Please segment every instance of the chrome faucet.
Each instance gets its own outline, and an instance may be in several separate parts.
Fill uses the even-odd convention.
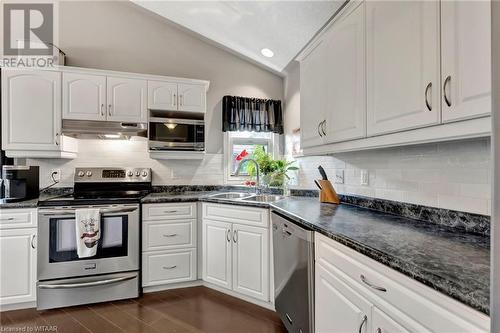
[[[252,162],[255,164],[256,172],[256,180],[255,191],[258,195],[259,194],[261,189],[260,186],[260,172],[259,165],[256,160],[255,160],[251,158],[247,158],[247,159],[242,160],[239,164],[235,173],[235,176],[239,176],[241,168],[247,162]]]

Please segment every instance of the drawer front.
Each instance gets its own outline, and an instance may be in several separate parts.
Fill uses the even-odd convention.
[[[37,208],[29,209],[23,208],[25,209],[0,209],[0,229],[25,228],[36,228],[37,224]]]
[[[185,250],[178,250],[155,252],[147,253],[143,253],[143,287],[190,281],[196,280],[196,249],[187,249]]]
[[[160,221],[146,222],[143,225],[143,251],[148,251],[187,247],[196,247],[196,220],[171,220],[173,221],[164,222]]]
[[[178,219],[192,219],[196,218],[196,203],[172,203],[170,204],[149,204],[143,205],[143,220],[155,220]]]
[[[269,210],[265,208],[248,207],[228,204],[223,204],[203,203],[203,218],[218,221],[228,222],[261,227],[269,227]]]
[[[386,266],[320,234],[315,233],[316,263],[334,272],[345,281],[362,292],[376,305],[385,311],[384,306],[388,307],[387,303],[400,314],[399,322],[405,322],[405,318],[421,324],[432,331],[443,332],[488,332],[489,318],[485,315],[439,292]],[[385,291],[378,290],[373,287],[382,287]],[[393,319],[396,314],[392,314]]]

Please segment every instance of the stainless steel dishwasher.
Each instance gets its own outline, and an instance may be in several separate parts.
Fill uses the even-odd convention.
[[[298,226],[284,216],[277,212],[273,211],[272,216],[274,272],[275,306],[276,310],[289,333],[314,333],[314,249],[313,232],[302,228]]]

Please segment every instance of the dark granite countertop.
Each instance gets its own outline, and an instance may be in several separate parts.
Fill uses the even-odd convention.
[[[0,209],[22,208],[36,208],[38,203],[38,198],[35,199],[25,200],[17,202],[4,202],[4,201],[0,199]]]
[[[198,201],[218,203],[227,204],[249,206],[265,208],[269,207],[268,203],[255,202],[251,202],[239,200],[230,200],[228,199],[214,198],[210,196],[217,194],[231,192],[229,191],[188,191],[186,192],[166,192],[152,193],[148,195],[141,200],[141,203],[161,203],[184,202],[189,202]],[[253,195],[253,193],[249,191],[248,196]]]
[[[294,197],[270,204],[271,209],[278,211],[298,224],[319,232],[373,259],[423,283],[484,313],[489,314],[490,241],[488,236],[461,232],[446,226],[414,220],[346,204],[339,205],[323,204],[312,198]]]

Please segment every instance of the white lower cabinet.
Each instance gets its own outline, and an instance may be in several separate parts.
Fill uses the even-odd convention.
[[[231,218],[232,212],[239,206],[203,203],[203,208],[202,269],[202,277],[204,281],[262,301],[269,302],[270,298],[270,272],[269,217],[267,209],[248,207],[241,207],[243,211],[256,218],[258,215],[260,220],[250,219],[245,216]],[[222,221],[216,219],[215,211],[221,217]],[[240,223],[248,219],[248,224]],[[266,227],[257,227],[253,225],[261,225]]]
[[[315,318],[316,332],[341,333],[347,332],[400,333],[414,332],[485,333],[489,331],[489,317],[422,284],[320,234],[315,233]]]
[[[372,304],[370,303],[355,291],[332,274],[320,265],[316,265],[315,290],[316,303],[315,310],[315,331],[318,333],[322,332],[327,333],[340,332],[368,332],[368,316],[370,315]]]
[[[213,221],[209,220],[203,220],[203,236],[202,240],[203,248],[202,252],[203,254],[203,280],[228,289],[232,289],[232,277],[231,273],[232,259],[232,224],[230,223]]]
[[[0,310],[5,310],[4,306],[13,306],[36,301],[36,270],[37,266],[36,245],[36,237],[37,233],[36,222],[36,209],[5,209],[0,212]],[[30,307],[33,305],[27,305],[26,307]],[[24,307],[19,305],[17,308]]]
[[[147,253],[143,253],[143,286],[152,286],[196,280],[196,249],[187,249],[183,250],[158,251]]]
[[[142,247],[142,287],[154,287],[197,280],[197,240],[196,203],[170,203],[166,204],[147,204],[143,206]]]

